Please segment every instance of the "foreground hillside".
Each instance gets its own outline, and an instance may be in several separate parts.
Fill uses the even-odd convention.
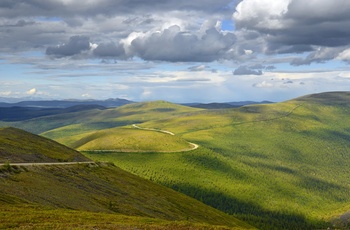
[[[59,229],[74,228],[85,229],[98,228],[108,229],[123,228],[138,228],[173,229],[221,228],[247,229],[251,227],[235,218],[208,206],[194,199],[152,182],[141,178],[124,171],[110,163],[97,163],[57,165],[42,165],[18,166],[12,162],[0,165],[0,228],[26,228],[45,229],[52,228]],[[36,151],[36,156],[43,155],[37,159],[45,160],[47,151],[45,146],[49,143],[52,150],[60,149],[62,155],[76,152],[67,148],[61,150],[62,145],[41,137],[19,130],[10,128],[0,130],[17,140],[16,144],[0,144],[2,151],[11,153],[20,150],[19,146],[25,146],[25,151],[17,153],[17,157]]]
[[[172,190],[135,176],[109,164],[91,164],[87,165],[41,166],[11,167],[1,168],[0,179],[1,192],[0,197],[0,228],[13,225],[20,228],[22,224],[42,224],[39,220],[43,218],[49,227],[57,225],[64,228],[64,225],[58,225],[57,220],[53,220],[48,215],[56,213],[64,222],[77,223],[70,214],[77,216],[87,221],[86,226],[94,224],[108,224],[100,220],[96,223],[92,220],[87,220],[96,213],[104,220],[111,220],[114,216],[102,214],[121,214],[125,216],[116,216],[112,223],[122,225],[126,219],[130,227],[142,224],[145,228],[150,221],[150,226],[166,224],[172,227],[177,225],[168,221],[183,221],[182,225],[189,225],[193,227],[197,225],[218,225],[245,229],[249,226],[228,215],[207,206],[193,199]],[[30,213],[24,220],[17,213]]]
[[[9,128],[0,128],[0,163],[7,162],[51,162],[74,161],[78,162],[83,161],[89,161],[89,159],[85,157],[80,153],[76,151],[58,143],[49,139],[37,136],[19,129],[13,128],[7,127]]]

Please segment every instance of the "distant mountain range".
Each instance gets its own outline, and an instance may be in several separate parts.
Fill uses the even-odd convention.
[[[98,100],[38,100],[34,101],[30,100],[26,101],[22,101],[13,103],[5,102],[0,102],[0,107],[15,107],[13,106],[22,107],[45,108],[66,108],[74,106],[83,105],[97,105],[105,107],[117,107],[128,104],[133,103],[133,101],[131,101],[124,99],[114,98],[116,99]]]
[[[72,112],[77,112],[87,110],[96,109],[103,110],[103,109],[119,107],[125,105],[135,103],[135,102],[124,99],[117,99],[97,100],[53,100],[23,101],[12,103],[4,102],[0,102],[0,120],[9,122],[14,121],[28,120],[29,119],[46,116],[61,114]],[[258,102],[250,101],[241,101],[239,102],[215,103],[191,103],[181,104],[183,105],[196,108],[211,109],[216,109],[235,108],[240,107],[245,105],[258,104],[267,104],[273,102],[267,101]]]
[[[256,104],[269,104],[274,102],[268,101],[263,101],[259,102],[251,101],[240,101],[238,102],[233,102],[215,103],[186,103],[181,105],[184,105],[197,108],[212,109],[218,109],[231,108],[235,108],[247,105]]]
[[[13,106],[22,107],[26,107],[49,108],[66,108],[79,105],[97,105],[109,108],[112,107],[117,107],[128,104],[134,103],[136,102],[125,99],[116,98],[112,98],[104,100],[96,100],[92,99],[84,100],[75,99],[59,100],[44,100],[39,98],[35,99],[28,98],[16,99],[10,98],[0,97],[0,107],[15,107]],[[245,105],[256,104],[263,104],[274,103],[270,101],[262,101],[258,102],[254,101],[239,101],[237,102],[225,102],[219,103],[215,102],[209,103],[196,103],[198,102],[190,103],[179,103],[182,105],[199,108],[215,109],[226,108],[231,108],[240,107]]]

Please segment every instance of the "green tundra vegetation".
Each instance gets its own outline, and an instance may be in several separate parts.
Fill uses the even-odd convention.
[[[83,156],[79,152],[67,147],[52,140],[35,135],[15,128],[8,127],[6,128],[0,128],[0,162],[6,162],[6,161],[14,163],[15,162],[53,162],[76,161],[85,161],[90,160]]]
[[[65,144],[80,151],[94,150],[103,152],[104,150],[108,151],[123,152],[148,152],[152,151],[163,152],[177,152],[184,151],[191,149],[191,145],[186,141],[180,137],[169,135],[165,135],[160,132],[152,132],[145,130],[136,129],[131,127],[132,128],[115,128],[103,130],[86,134],[78,135],[78,139],[73,142],[74,138],[65,137],[67,138],[57,139],[60,141],[65,141]]]
[[[335,92],[310,95],[281,103],[262,105],[251,105],[233,109],[210,110],[189,108],[161,101],[148,103],[139,103],[102,111],[96,110],[41,118],[13,123],[5,123],[32,131],[70,146],[78,148],[86,143],[94,146],[83,150],[96,150],[106,147],[105,141],[113,137],[117,139],[143,135],[141,131],[148,132],[147,138],[139,138],[139,147],[143,140],[144,151],[140,147],[137,152],[130,151],[130,144],[124,148],[129,151],[121,152],[104,152],[90,151],[84,152],[85,156],[95,160],[112,162],[123,169],[181,192],[247,222],[260,229],[320,229],[330,227],[347,228],[349,218],[347,214],[350,208],[350,165],[350,92]],[[185,152],[164,152],[165,147],[160,151],[151,151],[150,145],[158,145],[149,135],[154,135],[153,139],[166,140],[169,146],[191,142],[200,145],[198,149]],[[177,134],[173,137],[164,133],[142,130],[131,131],[135,123],[144,128],[170,131]],[[33,125],[37,122],[43,125],[39,128]],[[59,121],[65,115],[66,119]]]
[[[178,192],[132,174],[123,170],[111,163],[95,163],[68,165],[41,165],[19,166],[10,162],[0,165],[0,229],[86,229],[96,228],[101,229],[133,229],[137,228],[154,229],[252,229],[254,228],[233,217]],[[39,141],[42,145],[50,144],[53,149],[62,147],[58,144],[53,144],[50,140],[30,134],[20,130],[12,128],[8,130],[13,138],[17,135],[26,141],[22,143],[20,138],[17,143],[11,145],[11,151],[21,150],[22,146],[26,143],[26,149],[30,151],[30,142],[36,149]],[[37,148],[37,154],[45,153],[45,149]],[[26,160],[25,153],[17,155],[23,157],[22,162]],[[6,136],[6,132],[1,132],[0,137]],[[39,159],[35,162],[42,162],[47,159]]]
[[[210,229],[248,229],[252,227],[226,214],[208,206],[194,199],[165,187],[131,174],[111,164],[101,163],[82,165],[22,166],[2,167],[0,174],[0,183],[1,187],[0,200],[0,229],[14,228],[23,229],[46,229],[50,228],[67,229],[67,225],[77,229],[96,227],[100,229],[121,227],[125,226],[131,229],[137,227],[166,229],[167,227],[187,229],[188,225],[192,230],[204,227]]]

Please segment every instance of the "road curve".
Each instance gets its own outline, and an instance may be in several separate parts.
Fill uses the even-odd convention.
[[[144,128],[140,127],[135,124],[131,125],[135,128],[143,130],[154,131],[163,133],[167,134],[172,135],[174,136],[175,134],[169,131],[157,129],[149,128]]]
[[[92,161],[87,161],[89,162],[52,162],[34,163],[35,162],[31,163],[0,163],[0,166],[8,165],[9,164],[11,166],[39,166],[56,165],[68,165],[85,164],[93,164],[96,162]]]
[[[150,128],[144,128],[137,126],[139,125],[133,124],[132,127],[143,130],[154,131],[163,133],[167,134],[172,135],[174,136],[175,134],[169,131],[165,130],[156,129]],[[192,148],[184,150],[174,151],[167,151],[170,152],[185,152],[194,150],[200,147],[199,146],[199,145],[194,143],[188,142],[189,144],[193,146]]]

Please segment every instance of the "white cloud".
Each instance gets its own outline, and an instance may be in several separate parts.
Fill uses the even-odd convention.
[[[262,82],[254,84],[253,86],[259,88],[268,88],[273,87],[273,84],[269,83],[266,81],[262,81]]]
[[[244,53],[247,55],[249,55],[253,54],[253,51],[248,49],[249,50],[244,49]]]
[[[82,94],[81,97],[86,98],[92,98],[92,96],[90,94],[86,93],[84,94]]]
[[[344,50],[341,52],[339,54],[336,58],[336,59],[348,62],[350,63],[350,48],[349,48],[345,50]]]
[[[263,28],[271,28],[275,29],[284,27],[284,25],[280,19],[288,10],[288,6],[291,0],[280,0],[276,1],[266,0],[245,0],[240,2],[236,8],[236,12],[233,15],[233,19],[239,23],[249,22],[253,24],[254,22],[254,27]]]
[[[27,95],[33,95],[37,94],[37,89],[35,88],[33,88],[26,92]]]
[[[13,94],[12,91],[3,91],[5,92],[0,92],[0,96],[9,96]]]

